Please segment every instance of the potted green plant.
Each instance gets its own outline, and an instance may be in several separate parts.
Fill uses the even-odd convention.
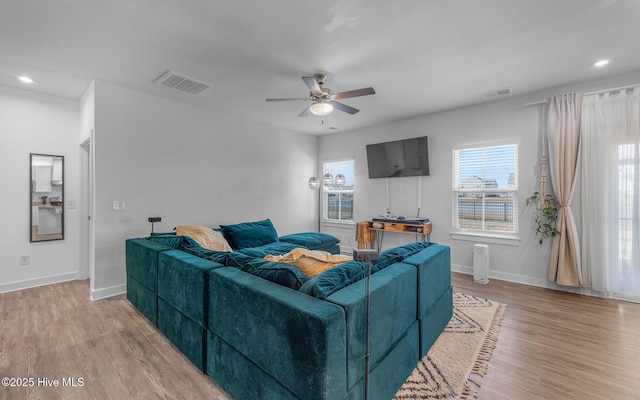
[[[542,202],[542,206],[538,207],[538,213],[535,218],[536,228],[536,236],[539,240],[540,246],[546,238],[557,236],[560,232],[555,227],[558,212],[560,205],[556,198],[549,194],[547,194]],[[537,205],[540,200],[540,196],[539,192],[534,192],[531,196],[525,199],[525,202],[528,207],[531,204]]]

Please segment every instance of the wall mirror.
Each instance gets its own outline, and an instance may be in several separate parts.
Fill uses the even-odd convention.
[[[64,157],[62,156],[30,153],[30,202],[31,206],[30,229],[30,242],[50,241],[64,239],[64,209],[63,205],[64,191]]]

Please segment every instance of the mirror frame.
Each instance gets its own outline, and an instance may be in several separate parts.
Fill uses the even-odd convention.
[[[29,162],[29,174],[30,178],[29,187],[29,206],[30,211],[29,226],[29,242],[39,242],[60,240],[64,240],[65,215],[64,204],[64,184],[65,180],[64,169],[64,156],[38,153],[30,153]],[[60,218],[60,234],[47,234],[49,237],[38,239],[33,227],[33,211],[35,191],[35,183],[33,173],[34,169],[33,168],[34,157],[44,157],[61,160],[61,170],[60,196],[62,200],[60,205],[61,209]],[[52,206],[54,209],[56,206]]]

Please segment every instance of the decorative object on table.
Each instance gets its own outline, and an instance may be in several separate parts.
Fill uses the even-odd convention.
[[[477,393],[482,377],[486,374],[489,362],[497,342],[499,332],[506,308],[505,304],[457,292],[453,292],[454,314],[444,331],[395,396],[393,400],[464,400],[477,398]]]

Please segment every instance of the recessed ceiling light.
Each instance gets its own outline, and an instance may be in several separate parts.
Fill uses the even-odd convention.
[[[608,59],[597,60],[593,65],[596,67],[601,67],[606,65],[611,61]]]
[[[18,76],[18,79],[23,82],[26,83],[34,83],[34,80],[31,78],[27,76]]]

